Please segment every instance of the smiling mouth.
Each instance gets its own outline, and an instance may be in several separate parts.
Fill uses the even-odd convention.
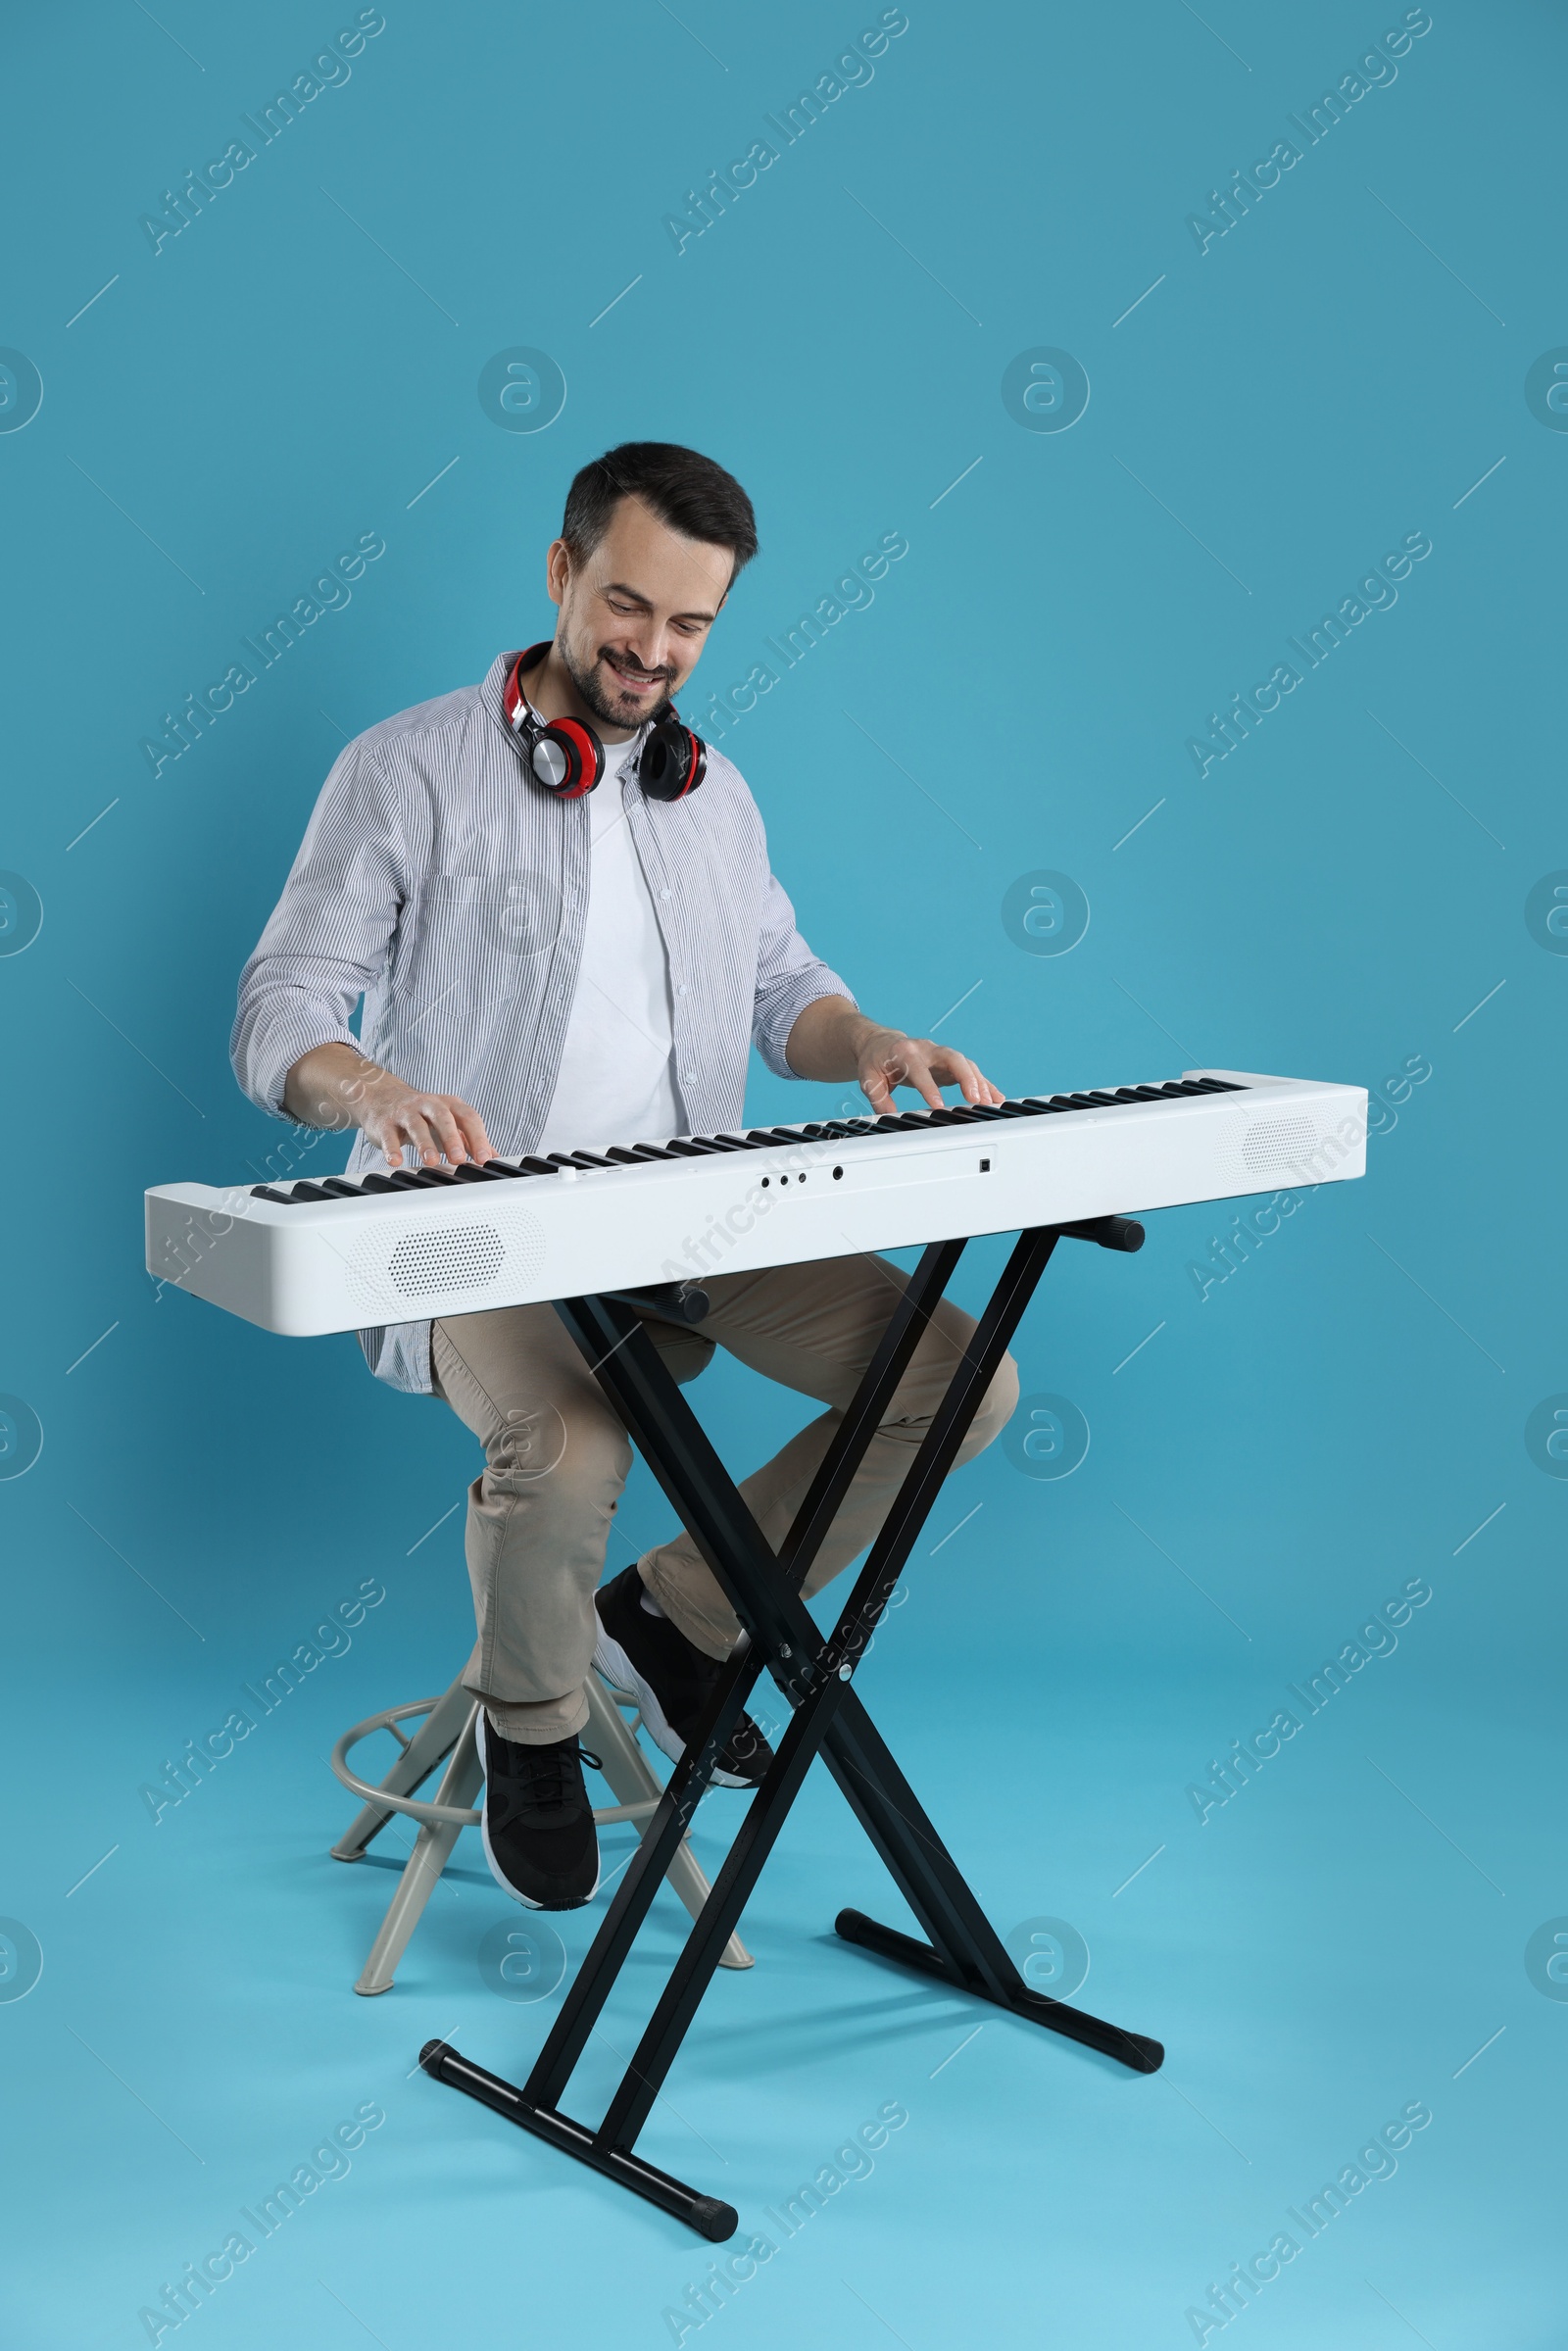
[[[673,672],[662,668],[650,672],[637,667],[629,667],[606,649],[602,649],[600,658],[624,691],[642,696],[665,690]]]

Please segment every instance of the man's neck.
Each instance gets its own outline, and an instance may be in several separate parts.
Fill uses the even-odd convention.
[[[602,719],[584,703],[560,656],[559,648],[553,641],[540,662],[522,674],[519,683],[534,710],[548,723],[566,716],[590,723],[607,747],[625,743],[639,730],[634,727],[615,726]]]

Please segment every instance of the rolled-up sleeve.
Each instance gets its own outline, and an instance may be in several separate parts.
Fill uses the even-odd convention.
[[[357,1043],[348,1022],[357,1001],[382,977],[407,894],[411,856],[406,811],[378,752],[356,743],[343,754],[323,787],[281,897],[241,977],[229,1053],[239,1085],[258,1106],[287,1121],[282,1095],[288,1074],[305,1053],[325,1042]]]
[[[825,996],[840,996],[856,1002],[843,979],[811,952],[797,928],[792,903],[772,873],[768,875],[760,930],[753,1029],[754,1040],[766,1065],[781,1077],[799,1076],[786,1059],[786,1047],[794,1023],[809,1004]]]

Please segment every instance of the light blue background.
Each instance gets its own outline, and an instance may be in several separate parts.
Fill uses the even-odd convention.
[[[287,1344],[151,1288],[140,1268],[144,1185],[243,1179],[283,1137],[237,1096],[224,1056],[235,981],[344,735],[461,683],[549,625],[541,563],[574,466],[623,436],[679,438],[730,465],[755,496],[763,539],[699,676],[727,687],[885,531],[910,543],[878,590],[729,732],[807,934],[882,1016],[961,1042],[1008,1089],[1121,1084],[1206,1064],[1363,1082],[1431,1061],[1358,1185],[1322,1190],[1201,1303],[1190,1274],[1228,1211],[1162,1214],[1137,1259],[1064,1250],[1020,1334],[1024,1389],[1074,1402],[1093,1438],[1070,1479],[1023,1477],[1001,1445],[953,1483],[865,1676],[871,1705],[1000,1928],[1057,1916],[1089,1943],[1085,2005],[1167,2040],[1167,2071],[1145,2081],[834,1943],[834,1910],[902,1911],[826,1777],[813,1778],[744,1923],[758,1968],[714,1984],[643,2149],[761,2220],[888,2099],[910,2121],[703,2331],[704,2344],[1186,2344],[1185,2314],[1411,2100],[1433,2124],[1236,2322],[1253,2348],[1561,2343],[1562,2004],[1526,1979],[1527,1938],[1568,1906],[1560,1827],[1563,1485],[1525,1452],[1529,1411],[1563,1389],[1560,1023],[1568,964],[1526,931],[1530,887],[1568,861],[1556,719],[1565,439],[1526,408],[1526,368],[1568,338],[1560,186],[1565,32],[1544,4],[1443,5],[1398,70],[1203,255],[1184,223],[1402,13],[1348,1],[966,8],[910,0],[908,31],[682,254],[662,225],[878,12],[627,0],[590,11],[396,1],[352,70],[156,257],[137,222],[355,13],[98,1],[9,23],[3,341],[42,371],[41,411],[0,446],[8,695],[0,859],[42,897],[40,935],[0,966],[8,1129],[1,1385],[41,1418],[42,1456],[0,1493],[6,1562],[7,1913],[42,1943],[37,1987],[1,2007],[12,2340],[24,2351],[105,2351],[148,2339],[136,2315],[365,2100],[387,2122],[189,2324],[217,2346],[657,2345],[713,2249],[410,2070],[431,2033],[514,2075],[548,2019],[485,1989],[475,1951],[507,1909],[468,1839],[384,2000],[349,1992],[393,1881],[326,1861],[348,1808],[324,1756],[349,1720],[445,1684],[468,1641],[459,1511],[472,1444],[442,1409],[374,1387],[350,1339]],[[1434,543],[1399,594],[1201,783],[1183,744],[1409,531]],[[136,1790],[368,1576],[388,1595],[335,1658],[156,1828]],[[155,782],[137,744],[364,531],[387,552],[308,637]],[[1183,1791],[1414,1576],[1432,1600],[1253,1784],[1201,1827]],[[1023,431],[1002,405],[1003,370],[1035,345],[1073,353],[1093,389],[1070,432]],[[475,391],[486,361],[518,343],[553,355],[568,396],[544,433],[498,430]],[[1002,926],[1004,893],[1033,868],[1070,874],[1093,913],[1069,955],[1022,955]],[[719,1365],[696,1400],[737,1469],[794,1425],[797,1406]],[[605,2029],[628,2047],[679,1923],[664,1901]],[[755,1114],[807,1116],[833,1094],[758,1075]],[[623,1514],[637,1545],[670,1524],[641,1469]],[[590,2116],[619,2069],[596,2041],[573,2092]],[[701,1821],[710,1865],[736,1816],[720,1796]],[[956,1287],[972,1303],[1001,1258],[984,1244]]]

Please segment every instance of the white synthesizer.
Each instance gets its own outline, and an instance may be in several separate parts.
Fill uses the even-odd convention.
[[[1361,1087],[1207,1070],[1174,1081],[872,1118],[867,1116],[512,1160],[230,1189],[181,1183],[146,1193],[147,1268],[152,1275],[275,1333],[301,1337],[653,1285],[699,1283],[705,1277],[1359,1177],[1364,1173],[1367,1095]]]

